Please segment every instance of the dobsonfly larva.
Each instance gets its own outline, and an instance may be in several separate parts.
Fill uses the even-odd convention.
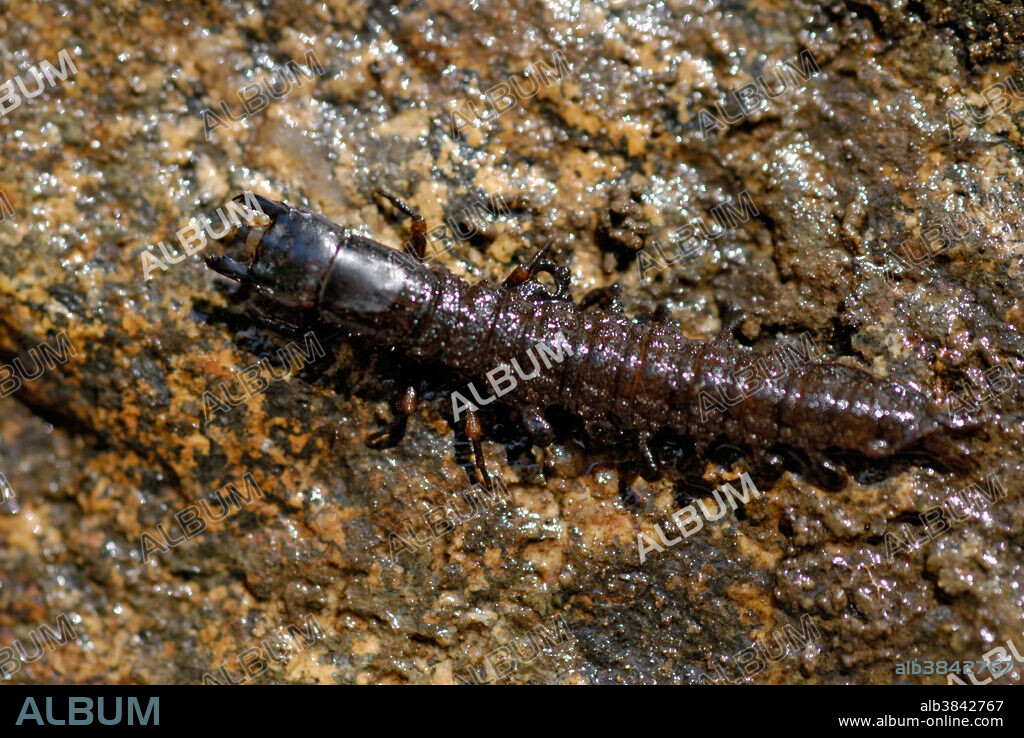
[[[439,364],[463,378],[480,378],[500,365],[537,366],[531,351],[541,341],[560,343],[568,355],[499,398],[516,410],[532,442],[544,448],[555,440],[549,417],[555,407],[578,417],[589,440],[600,443],[609,432],[631,439],[640,471],[646,479],[656,478],[664,468],[652,442],[666,433],[690,439],[699,459],[718,441],[740,446],[758,468],[778,469],[783,449],[799,451],[825,478],[845,478],[833,458],[852,452],[875,460],[912,450],[935,453],[948,460],[967,454],[951,441],[951,433],[972,426],[945,417],[922,392],[840,363],[811,363],[797,370],[756,377],[740,371],[760,355],[737,342],[728,329],[712,340],[687,339],[662,310],[646,320],[626,317],[608,288],[592,291],[578,305],[571,299],[569,270],[546,259],[546,247],[502,282],[470,284],[436,263],[424,263],[426,224],[416,211],[394,195],[376,190],[412,219],[411,239],[403,253],[307,210],[256,196],[266,216],[261,224],[240,224],[223,240],[248,254],[247,264],[225,256],[206,256],[208,267],[256,290],[275,312],[264,317],[272,327],[293,330],[317,322],[364,337],[371,344],[401,351],[408,360]],[[465,427],[483,483],[490,484],[480,441],[483,430],[474,409],[465,414]],[[397,403],[396,427],[416,409],[416,390],[408,388]],[[738,401],[708,408],[701,395],[712,391]],[[535,277],[546,271],[558,287],[553,293]]]

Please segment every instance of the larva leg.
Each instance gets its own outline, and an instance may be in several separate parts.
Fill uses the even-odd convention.
[[[732,304],[725,304],[720,311],[721,327],[717,336],[712,339],[720,344],[735,344],[734,334],[736,330],[743,322],[745,318],[743,313],[739,308]]]
[[[667,320],[671,317],[668,309],[664,303],[659,303],[653,312],[640,314],[636,316],[636,320],[645,323],[659,323]]]
[[[838,464],[820,453],[809,454],[813,473],[822,487],[830,491],[839,491],[847,485],[849,479],[844,469]]]
[[[485,488],[489,490],[493,488],[491,480],[486,468],[486,461],[483,454],[481,442],[482,430],[479,418],[475,411],[468,411],[465,417],[465,432],[472,444],[476,465],[481,477],[482,482]]]
[[[410,227],[411,239],[405,250],[420,261],[424,261],[426,249],[426,223],[422,216],[411,206],[395,195],[377,186],[373,193],[388,200],[400,211],[411,218],[412,222]]]
[[[756,446],[750,449],[749,455],[752,466],[756,473],[768,480],[774,480],[781,476],[785,469],[785,460],[781,452]]]
[[[532,443],[543,448],[549,446],[554,440],[554,435],[552,427],[537,408],[527,407],[519,409],[520,415],[524,427],[530,437]]]
[[[375,448],[395,443],[401,440],[407,426],[408,418],[415,412],[418,402],[417,395],[415,387],[409,386],[398,396],[397,401],[393,403],[394,409],[394,416],[391,422],[385,429],[371,435],[367,440],[367,444]]]
[[[421,262],[425,260],[426,246],[426,222],[417,210],[397,196],[381,187],[376,187],[372,193],[388,200],[398,210],[412,219],[410,230],[410,241],[404,250]],[[388,428],[372,436],[368,442],[372,445],[380,445],[385,438],[392,442],[397,442],[404,434],[409,416],[415,411],[417,404],[416,388],[410,385],[403,390],[395,404],[395,416]]]
[[[550,247],[551,241],[542,246],[526,265],[520,265],[515,268],[506,279],[502,282],[501,286],[511,290],[525,283],[537,273],[537,269]]]
[[[303,325],[293,323],[274,317],[265,315],[261,313],[255,316],[255,320],[263,327],[288,337],[294,338],[303,335],[304,330]]]
[[[540,273],[546,272],[552,275],[555,279],[557,290],[553,297],[560,300],[571,300],[571,276],[567,267],[561,266],[545,258],[551,244],[549,242],[542,246],[526,265],[517,266],[512,272],[502,283],[502,287],[512,290],[526,283]]]
[[[657,479],[661,471],[652,451],[649,447],[649,442],[651,438],[650,433],[642,432],[638,435],[637,442],[637,456],[640,466],[641,473],[645,480],[650,481]]]
[[[618,466],[619,480],[619,491],[620,497],[625,505],[629,508],[637,512],[644,510],[650,505],[651,501],[644,496],[638,494],[634,488],[633,484],[639,476],[636,467],[630,464],[622,464]]]
[[[619,283],[615,283],[609,286],[595,288],[589,291],[581,300],[578,307],[582,311],[594,306],[606,311],[618,313],[624,312],[620,299],[621,290]]]
[[[768,448],[756,444],[749,447],[744,455],[751,473],[766,484],[772,484],[782,476],[787,467],[784,453],[780,449]],[[808,463],[803,463],[801,468],[806,469]]]

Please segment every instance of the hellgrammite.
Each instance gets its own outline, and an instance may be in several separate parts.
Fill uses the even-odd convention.
[[[400,351],[405,360],[439,365],[462,379],[481,379],[490,371],[514,364],[522,381],[498,399],[516,413],[531,441],[542,448],[553,443],[552,416],[575,417],[591,443],[626,442],[636,450],[626,465],[650,481],[665,471],[665,437],[684,439],[687,454],[699,460],[718,443],[740,448],[755,468],[777,476],[795,452],[826,487],[841,488],[847,479],[835,458],[853,455],[875,460],[914,450],[939,457],[941,464],[967,460],[967,453],[951,436],[978,423],[945,417],[921,392],[841,363],[813,362],[795,369],[784,366],[749,372],[751,366],[770,366],[733,337],[734,321],[712,340],[688,339],[663,309],[643,319],[625,316],[613,288],[598,288],[577,304],[571,299],[569,270],[546,259],[547,246],[502,282],[469,284],[437,263],[425,263],[426,229],[422,216],[396,196],[379,189],[373,191],[411,218],[411,238],[404,251],[395,250],[310,211],[256,196],[264,214],[261,222],[240,224],[224,240],[227,246],[249,256],[246,263],[224,256],[206,256],[209,268],[254,289],[271,310],[261,315],[263,323],[287,333],[315,323],[361,337],[373,346]],[[482,425],[474,405],[466,411],[463,422],[483,484],[491,486],[481,447]],[[410,387],[400,394],[390,433],[401,428],[416,406],[416,390]],[[533,350],[543,341],[559,352],[561,361],[540,367]],[[536,277],[544,271],[554,277],[554,291]]]

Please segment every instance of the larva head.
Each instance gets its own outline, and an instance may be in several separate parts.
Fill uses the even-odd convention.
[[[259,196],[239,195],[231,203],[245,202],[245,220],[236,224],[232,231],[223,239],[231,256],[206,256],[207,266],[223,275],[256,288],[262,296],[288,310],[309,310],[316,306],[320,284],[334,258],[341,235],[337,226],[305,209],[291,207]]]
[[[238,224],[224,240],[228,251],[239,259],[228,256],[206,257],[208,266],[223,275],[255,288],[261,297],[286,313],[318,311],[318,317],[329,319],[354,332],[370,334],[408,326],[407,315],[419,307],[419,297],[429,291],[429,271],[406,255],[376,242],[304,208],[292,207],[258,196],[246,195],[246,201],[258,206],[258,210],[247,222]]]

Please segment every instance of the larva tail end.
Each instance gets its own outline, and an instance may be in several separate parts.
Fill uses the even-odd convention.
[[[924,436],[920,445],[922,451],[936,460],[944,467],[959,475],[969,474],[977,469],[978,465],[972,455],[965,435],[977,435],[983,423],[976,420],[969,423],[948,423],[942,422],[931,432]],[[988,434],[981,433],[984,438]]]

